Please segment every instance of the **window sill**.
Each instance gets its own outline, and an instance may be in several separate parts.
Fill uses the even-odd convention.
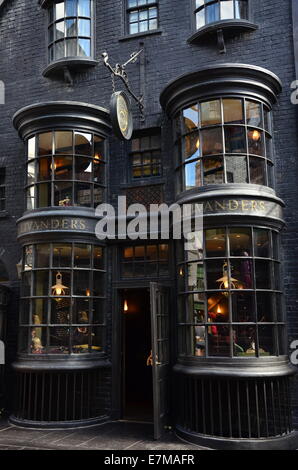
[[[255,31],[259,26],[247,20],[242,19],[232,19],[228,20],[219,21],[206,25],[195,32],[187,41],[189,43],[194,43],[200,40],[201,38],[211,34],[217,33],[218,30],[222,30],[227,31],[232,34],[235,34],[243,32]]]
[[[128,41],[128,40],[141,38],[145,36],[150,36],[155,35],[162,34],[163,31],[160,29],[156,29],[154,30],[149,30],[144,32],[133,34],[129,34],[124,36],[119,39],[119,42]]]
[[[43,76],[46,77],[64,75],[65,68],[72,72],[73,71],[77,72],[87,67],[93,67],[99,64],[99,61],[90,58],[80,57],[71,57],[67,58],[64,58],[50,63],[43,71]]]

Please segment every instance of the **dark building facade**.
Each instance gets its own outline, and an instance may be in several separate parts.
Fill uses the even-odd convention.
[[[79,426],[120,419],[154,422],[155,439],[171,424],[183,439],[212,448],[271,449],[297,448],[298,388],[291,346],[298,337],[297,308],[297,153],[297,111],[294,82],[297,76],[297,5],[294,1],[260,0],[62,0],[5,0],[0,3],[0,76],[3,99],[0,103],[0,281],[3,287],[0,316],[0,339],[4,338],[6,349],[6,368],[2,368],[0,396],[12,422],[21,426],[57,428]],[[191,206],[191,223],[196,224],[195,206],[203,209],[203,232],[193,230],[191,249],[180,240],[156,238],[100,240],[95,233],[100,217],[95,207],[106,202],[117,208],[119,196],[126,196],[126,204]],[[131,88],[137,96],[143,96],[144,115],[133,102],[134,131],[131,140],[118,140],[114,134],[109,109],[112,92],[126,89],[119,78],[112,79],[101,54],[107,52],[111,64],[122,64],[141,49],[138,59],[125,67]]]

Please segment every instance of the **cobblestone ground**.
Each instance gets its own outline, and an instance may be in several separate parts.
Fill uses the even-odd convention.
[[[67,430],[37,430],[17,427],[5,421],[0,421],[0,450],[105,450],[168,450],[172,451],[177,450],[198,450],[203,448],[189,444],[178,439],[173,432],[168,432],[163,439],[154,442],[153,435],[153,426],[150,424],[146,424],[122,422],[112,422],[97,426],[86,428]]]

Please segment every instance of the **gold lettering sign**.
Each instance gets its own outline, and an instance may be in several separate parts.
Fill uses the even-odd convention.
[[[18,231],[19,235],[32,232],[37,232],[63,230],[69,230],[84,231],[88,230],[88,228],[85,219],[73,218],[49,218],[47,219],[31,220],[19,223]]]
[[[204,209],[204,214],[211,214],[230,213],[241,214],[265,216],[276,218],[281,218],[282,214],[282,210],[280,206],[274,202],[254,199],[237,199],[233,199],[209,200],[203,203]]]

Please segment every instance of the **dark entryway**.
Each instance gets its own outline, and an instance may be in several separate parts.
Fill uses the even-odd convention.
[[[122,291],[122,301],[121,305],[122,311],[123,336],[122,363],[123,419],[139,421],[153,421],[153,402],[152,379],[152,367],[146,364],[151,351],[151,331],[150,308],[150,294],[149,289],[128,289]]]

